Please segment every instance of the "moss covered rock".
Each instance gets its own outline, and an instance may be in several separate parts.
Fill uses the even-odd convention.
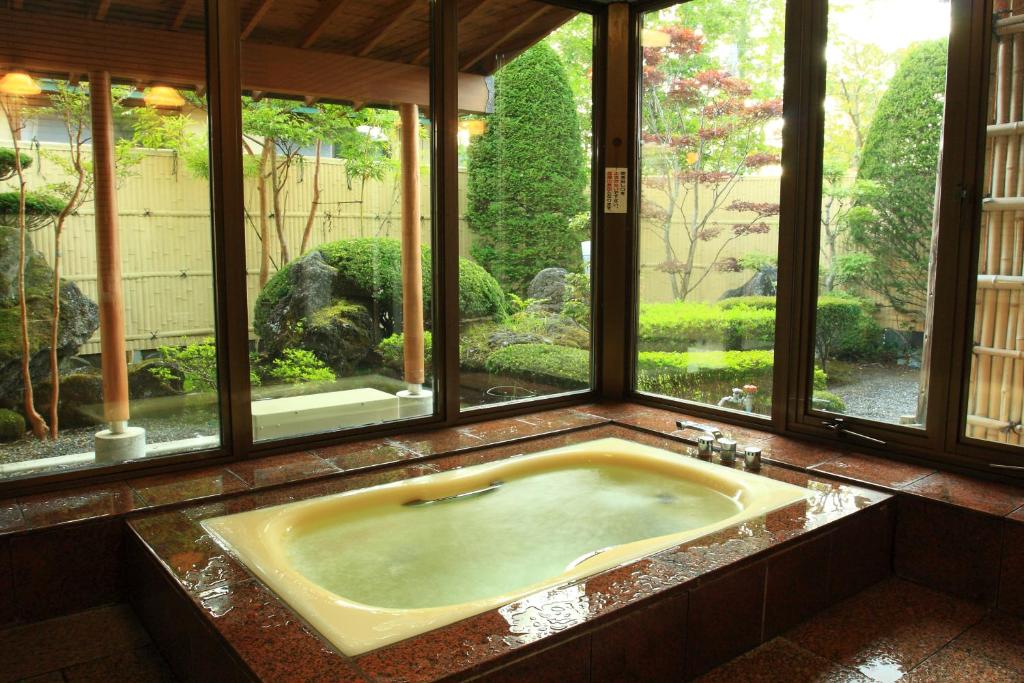
[[[0,222],[0,405],[10,407],[19,406],[22,387],[20,363],[22,354],[20,330],[19,294],[17,286],[18,231]],[[52,315],[53,271],[41,254],[30,248],[26,261],[26,295],[31,358],[30,369],[35,382],[41,381],[49,375],[49,345]],[[63,359],[74,355],[99,327],[98,307],[72,282],[62,280],[60,284],[61,308],[57,344],[58,358]]]
[[[0,409],[0,442],[7,442],[14,441],[22,437],[26,431],[26,423],[22,415],[14,411],[6,409]]]
[[[184,391],[184,373],[176,364],[162,360],[153,359],[130,365],[128,369],[129,392],[131,399],[146,399],[182,395]]]
[[[102,378],[99,372],[78,372],[65,375],[61,378],[58,411],[61,427],[85,427],[103,424],[103,389]],[[45,416],[49,415],[50,408],[51,386],[48,381],[42,381],[35,385],[37,410]]]
[[[255,303],[254,326],[260,338],[260,352],[270,361],[281,357],[286,348],[301,348],[311,351],[336,373],[346,374],[359,365],[377,361],[376,347],[382,340],[402,331],[401,264],[401,245],[397,240],[382,238],[358,238],[324,244],[283,268],[265,286]],[[502,318],[506,313],[504,294],[497,282],[480,267],[466,260],[460,262],[460,312],[465,319]],[[425,308],[431,305],[431,257],[429,248],[423,248],[422,256]],[[429,326],[429,312],[425,317]]]

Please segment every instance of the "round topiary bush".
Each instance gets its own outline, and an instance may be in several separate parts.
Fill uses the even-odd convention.
[[[7,409],[0,409],[0,442],[8,442],[16,440],[22,437],[26,431],[26,424],[22,415],[14,411]]]

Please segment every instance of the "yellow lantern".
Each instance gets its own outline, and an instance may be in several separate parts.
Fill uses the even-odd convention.
[[[153,107],[176,108],[181,107],[185,104],[185,100],[176,89],[168,86],[154,86],[146,90],[143,98],[146,105]]]
[[[22,96],[29,96],[41,94],[41,88],[36,82],[28,73],[17,71],[13,71],[4,75],[0,80],[0,93],[7,95]]]

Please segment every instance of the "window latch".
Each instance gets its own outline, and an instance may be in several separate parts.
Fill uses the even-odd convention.
[[[885,441],[854,431],[848,428],[844,419],[838,417],[823,421],[822,425],[834,431],[840,438],[851,437],[856,437],[876,445],[883,446],[887,445]]]

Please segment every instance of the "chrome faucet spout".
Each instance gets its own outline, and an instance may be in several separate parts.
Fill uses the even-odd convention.
[[[680,431],[692,430],[704,433],[712,437],[717,441],[723,438],[724,436],[720,430],[713,426],[690,421],[677,420],[677,426]]]

